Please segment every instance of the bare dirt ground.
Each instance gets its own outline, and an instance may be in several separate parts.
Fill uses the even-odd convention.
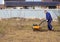
[[[40,26],[42,26],[42,29],[39,31],[33,31],[32,28],[32,24],[37,23],[38,25],[41,20],[37,19],[36,20],[26,19],[14,19],[16,18],[12,19],[13,18],[9,19],[4,19],[0,21],[0,42],[60,42],[60,26],[56,23],[58,22],[54,22],[52,23],[54,27],[54,31],[48,31],[48,30],[46,26],[46,22]]]

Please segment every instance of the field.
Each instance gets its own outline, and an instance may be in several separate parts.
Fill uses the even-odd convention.
[[[52,24],[54,29],[54,31],[48,31],[47,27],[47,23],[45,21],[41,26],[41,30],[39,31],[33,31],[32,29],[32,25],[36,23],[38,24],[43,20],[36,19],[38,18],[34,19],[30,19],[20,18],[16,19],[18,18],[11,18],[9,19],[4,19],[0,20],[0,42],[60,42],[60,27],[58,23],[59,22],[54,22],[53,20]]]

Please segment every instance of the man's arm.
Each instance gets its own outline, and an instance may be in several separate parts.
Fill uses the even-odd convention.
[[[49,19],[49,14],[47,12],[46,14],[46,19],[47,23]]]

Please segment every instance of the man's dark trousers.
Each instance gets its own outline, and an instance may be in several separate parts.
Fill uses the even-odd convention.
[[[51,30],[52,30],[52,28],[51,21],[53,20],[49,20],[48,23],[48,29]]]

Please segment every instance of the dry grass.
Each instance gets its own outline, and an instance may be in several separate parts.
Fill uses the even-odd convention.
[[[46,24],[47,26],[46,22],[41,25],[42,27],[41,31],[34,31],[32,30],[32,26],[35,22],[36,23],[38,24],[42,21],[38,19],[30,19],[18,18],[19,19],[13,18],[9,18],[11,19],[2,19],[0,22],[0,42],[60,42],[60,27],[57,22],[53,22],[52,24],[54,27],[54,31],[49,31],[48,32],[47,27]]]
[[[59,26],[60,24],[60,16],[58,16]]]

